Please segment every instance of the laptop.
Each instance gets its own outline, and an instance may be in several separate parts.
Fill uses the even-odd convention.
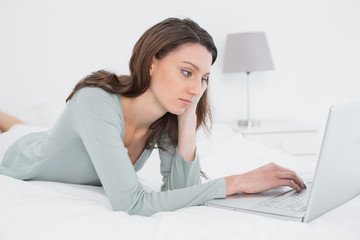
[[[280,187],[257,194],[244,194],[240,193],[230,196],[225,199],[215,199],[208,202],[204,205],[258,214],[287,220],[303,222],[309,222],[318,217],[341,205],[356,196],[360,193],[360,102],[330,107],[329,113],[325,131],[315,173],[311,183],[306,184],[308,188],[299,193],[287,187]]]

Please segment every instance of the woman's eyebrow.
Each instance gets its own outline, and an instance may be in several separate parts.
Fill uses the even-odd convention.
[[[199,67],[196,65],[192,63],[187,61],[184,61],[182,62],[188,64],[192,66],[198,71],[200,71]],[[203,75],[211,74],[210,73],[210,72],[207,73]]]

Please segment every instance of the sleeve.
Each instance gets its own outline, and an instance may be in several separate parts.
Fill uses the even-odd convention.
[[[161,162],[160,169],[161,173],[163,177],[163,184],[161,188],[161,191],[171,190],[176,189],[188,187],[195,185],[201,184],[200,175],[200,169],[199,158],[197,152],[196,152],[194,161],[190,162],[184,160],[184,159],[178,151],[177,147],[176,147],[171,144],[166,144],[166,149],[159,148],[159,154]],[[169,138],[166,142],[170,142]]]
[[[105,192],[111,203],[114,211],[123,211],[133,214],[148,216],[160,211],[170,211],[185,207],[203,204],[207,201],[216,198],[224,198],[226,195],[226,186],[224,177],[216,180],[195,186],[159,192],[148,192],[144,190],[138,179],[130,160],[122,140],[122,134],[123,115],[120,106],[121,103],[115,95],[110,94],[99,88],[85,88],[80,90],[71,101],[71,113],[73,128],[82,140],[102,184]],[[171,188],[179,187],[184,183],[177,184],[165,184]],[[174,183],[180,183],[176,179]]]

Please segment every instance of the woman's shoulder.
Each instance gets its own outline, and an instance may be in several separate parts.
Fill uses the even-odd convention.
[[[116,115],[123,115],[123,113],[120,94],[116,94],[108,92],[100,88],[96,87],[84,87],[77,91],[76,93],[70,101],[70,108],[78,114],[84,113],[88,114],[89,112],[93,113],[109,115],[109,114],[116,113]]]
[[[84,102],[90,104],[95,104],[101,102],[116,103],[117,106],[120,101],[121,103],[121,96],[122,95],[109,92],[101,88],[97,87],[85,87],[80,89],[75,93],[74,97],[75,101],[79,101]]]
[[[118,94],[111,93],[99,87],[83,87],[76,92],[75,97],[76,95],[81,96],[95,96],[104,97],[113,96],[111,97],[118,95]]]

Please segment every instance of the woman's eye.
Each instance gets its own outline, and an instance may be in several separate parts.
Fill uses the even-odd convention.
[[[204,77],[200,80],[205,81],[207,82],[209,78],[207,75],[206,77]]]
[[[191,71],[187,70],[182,70],[183,75],[187,77],[190,77],[192,75]]]

